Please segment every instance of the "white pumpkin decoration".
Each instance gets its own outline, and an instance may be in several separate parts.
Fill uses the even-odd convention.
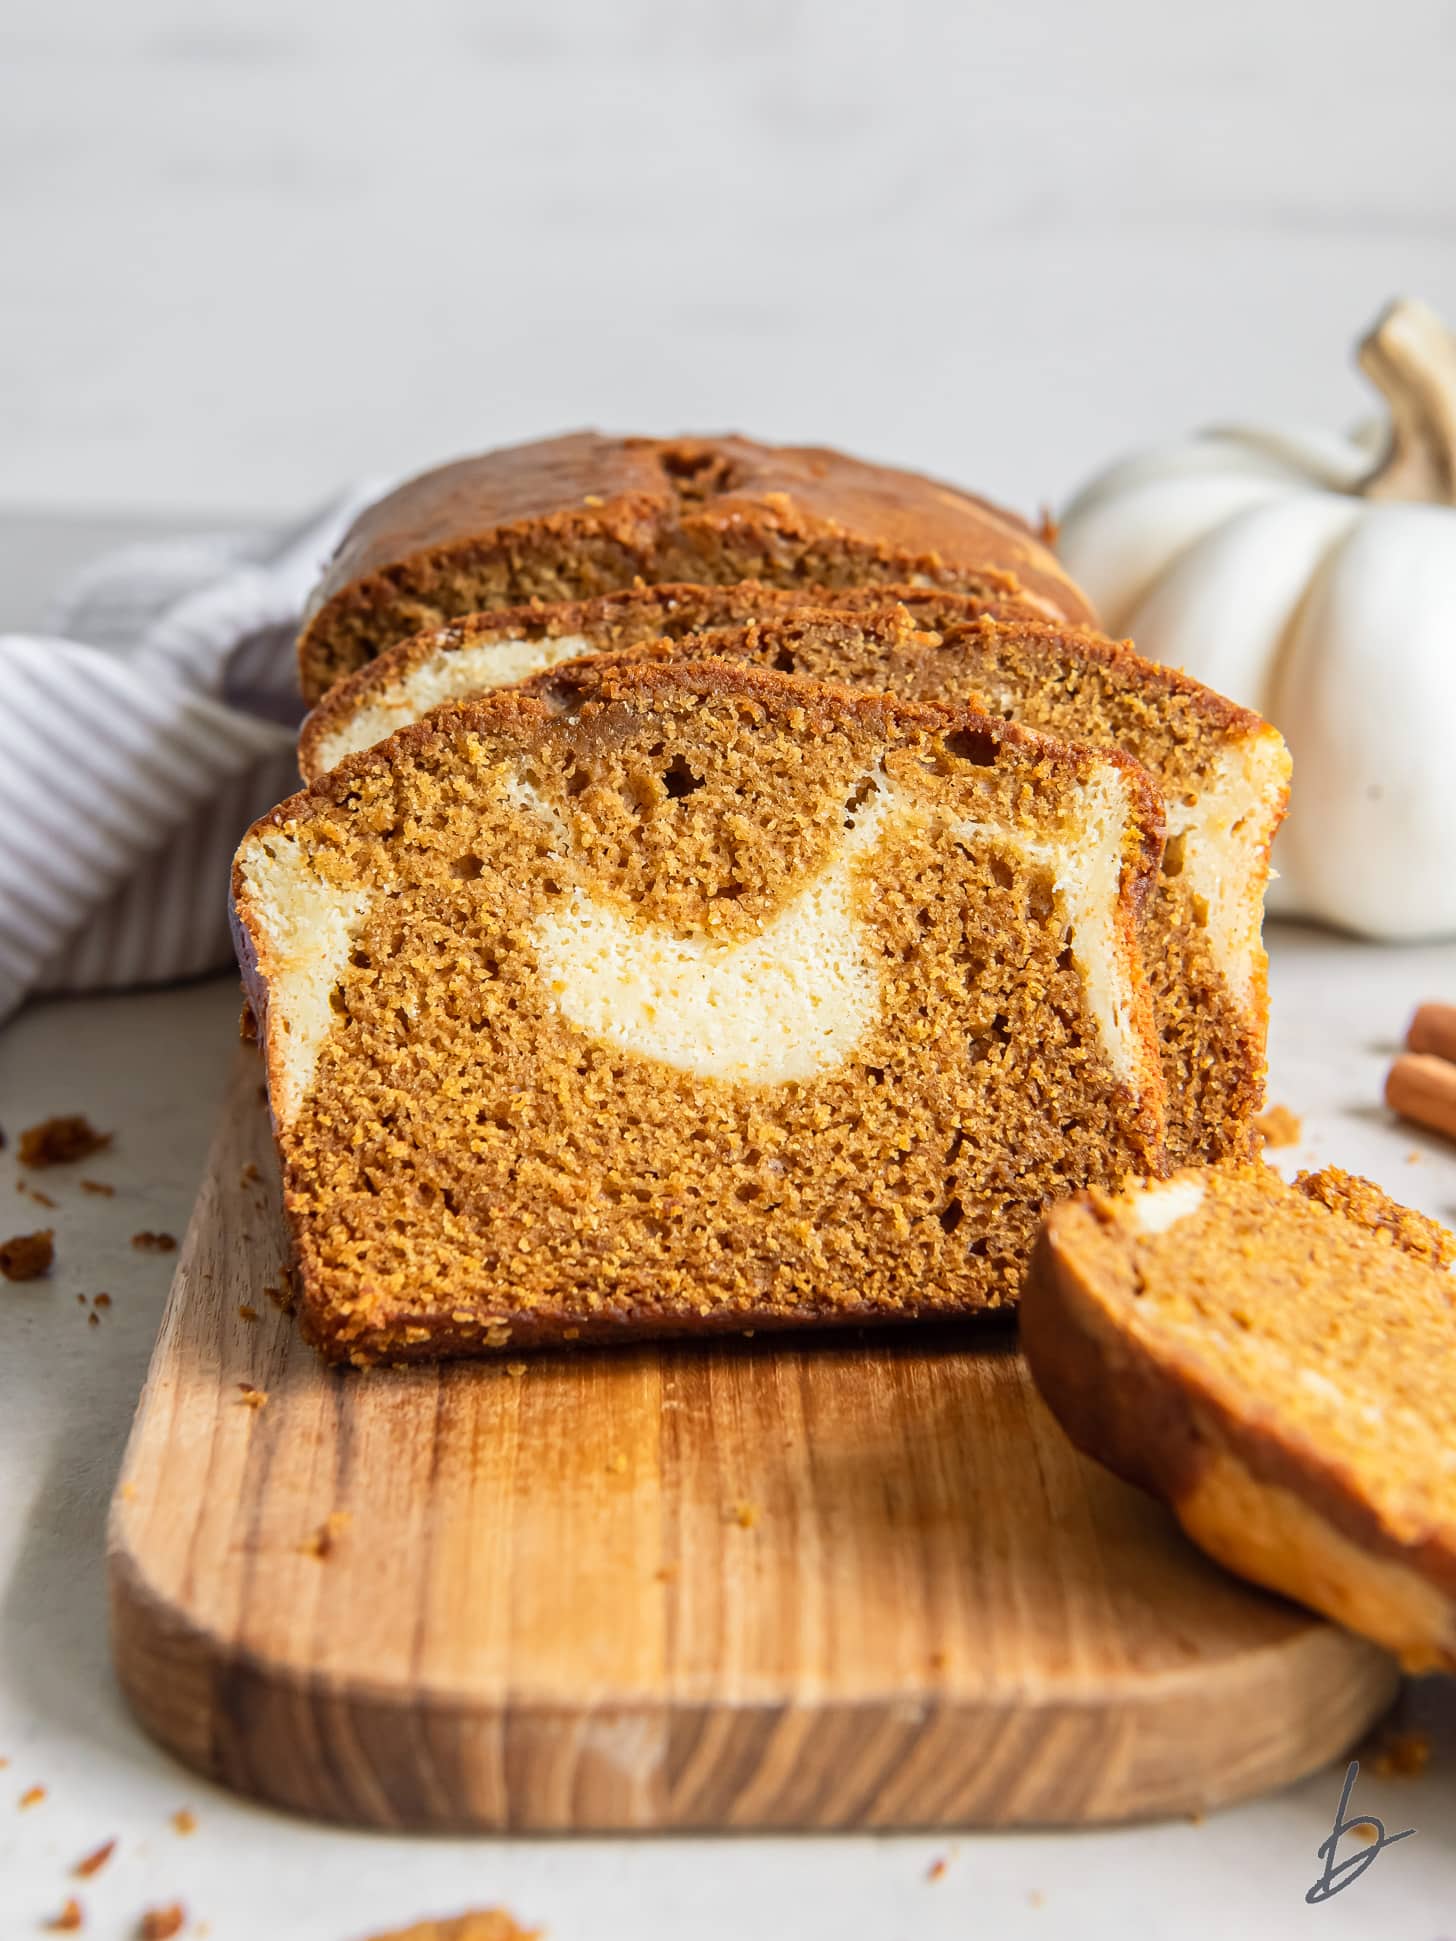
[[[1116,465],[1082,491],[1062,520],[1058,550],[1072,574],[1089,593],[1109,633],[1132,636],[1142,654],[1185,670],[1276,723],[1290,746],[1295,768],[1291,813],[1274,851],[1280,876],[1270,909],[1319,918],[1374,937],[1408,939],[1456,933],[1456,338],[1425,305],[1393,303],[1360,346],[1360,364],[1386,397],[1390,425],[1351,438],[1299,430],[1216,429]]]

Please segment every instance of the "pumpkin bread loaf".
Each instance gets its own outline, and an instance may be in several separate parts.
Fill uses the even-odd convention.
[[[1091,608],[1024,521],[953,487],[827,450],[770,447],[740,437],[655,439],[582,432],[485,454],[434,470],[402,486],[361,515],[343,541],[311,601],[298,647],[302,691],[312,704],[336,681],[409,634],[485,609],[582,598],[645,582],[678,580],[724,585],[752,578],[785,586],[907,581],[974,592],[992,600],[1020,599],[1045,616],[1087,621]]]
[[[1456,1236],[1388,1199],[1375,1185],[1332,1169],[1285,1184],[1268,1166],[1193,1170],[1113,1196],[1095,1190],[1050,1210],[1037,1243],[1021,1311],[1022,1340],[1039,1390],[1080,1448],[1170,1503],[1191,1538],[1232,1570],[1301,1601],[1396,1652],[1408,1670],[1456,1669],[1456,1399],[1449,1376],[1456,1311]]]
[[[966,708],[900,703],[729,662],[593,662],[434,715],[346,762],[252,828],[239,851],[233,884],[239,956],[262,1034],[305,1330],[328,1356],[362,1361],[477,1352],[521,1344],[956,1315],[1014,1299],[1042,1206],[1063,1194],[1162,1166],[1161,1075],[1135,934],[1161,849],[1160,802],[1127,757],[1070,747]]]
[[[974,596],[909,589],[857,589],[835,597],[834,609],[814,608],[803,596],[747,585],[739,588],[645,587],[594,602],[479,616],[403,643],[331,691],[304,727],[299,763],[310,780],[349,753],[445,701],[478,696],[536,666],[584,652],[650,643],[645,651],[747,659],[776,669],[920,699],[968,702],[1061,737],[1123,750],[1144,766],[1165,795],[1168,838],[1158,890],[1148,904],[1144,956],[1153,989],[1168,1095],[1168,1154],[1173,1164],[1251,1157],[1266,1063],[1267,993],[1261,926],[1271,844],[1287,801],[1289,762],[1282,740],[1269,724],[1182,675],[1088,630],[986,616]],[[719,623],[747,615],[753,622],[726,633]],[[881,593],[898,605],[873,607]]]

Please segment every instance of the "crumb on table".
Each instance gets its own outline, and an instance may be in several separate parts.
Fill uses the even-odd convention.
[[[176,1249],[177,1243],[175,1236],[165,1231],[157,1232],[143,1230],[131,1236],[131,1244],[136,1250],[163,1253],[168,1253]]]
[[[47,1229],[28,1234],[16,1235],[0,1243],[0,1275],[12,1282],[27,1282],[41,1277],[49,1272],[54,1260],[54,1229]]]
[[[89,1194],[105,1197],[113,1197],[115,1193],[115,1187],[109,1183],[85,1177],[78,1180],[82,1190]]]
[[[751,1501],[740,1501],[733,1506],[732,1520],[740,1527],[747,1529],[755,1527],[759,1519],[759,1508]]]
[[[92,1877],[104,1867],[114,1852],[117,1843],[114,1838],[106,1841],[82,1858],[73,1869],[75,1875],[82,1878]]]
[[[82,1929],[84,1922],[84,1914],[80,1903],[75,1897],[69,1897],[59,1912],[44,1924],[48,1931],[76,1931]]]
[[[238,1386],[240,1393],[240,1405],[255,1410],[260,1410],[266,1406],[269,1398],[267,1392],[247,1383],[239,1382]]]
[[[181,1836],[188,1836],[196,1831],[198,1822],[195,1815],[190,1809],[180,1808],[171,1815],[170,1823],[174,1831]]]
[[[42,1802],[46,1797],[46,1787],[39,1785],[32,1785],[21,1794],[19,1801],[20,1810],[28,1809]]]
[[[926,1878],[932,1884],[942,1879],[948,1870],[948,1861],[943,1857],[937,1857],[927,1869]]]
[[[544,1941],[544,1930],[524,1928],[507,1912],[500,1907],[463,1913],[457,1916],[423,1921],[403,1930],[396,1930],[374,1937],[372,1941]]]
[[[179,1902],[166,1906],[148,1909],[143,1915],[137,1929],[138,1941],[170,1941],[179,1934],[185,1923],[185,1910]]]
[[[240,1304],[237,1311],[240,1318],[247,1322],[254,1323],[258,1321],[259,1317],[258,1309],[249,1304]]]
[[[1303,1126],[1301,1118],[1285,1105],[1277,1104],[1269,1107],[1255,1119],[1255,1125],[1265,1147],[1278,1149],[1298,1145],[1303,1137]]]
[[[99,1133],[84,1115],[60,1115],[21,1131],[16,1155],[22,1165],[37,1168],[70,1163],[89,1157],[111,1146],[113,1134]]]

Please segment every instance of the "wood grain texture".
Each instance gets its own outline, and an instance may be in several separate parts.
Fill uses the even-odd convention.
[[[280,1282],[284,1254],[256,1056],[243,1052],[168,1305],[115,1498],[109,1538],[113,1644],[122,1684],[144,1725],[186,1762],[239,1790],[306,1813],[382,1827],[542,1830],[1074,1824],[1198,1810],[1278,1785],[1339,1754],[1391,1698],[1396,1675],[1383,1653],[1222,1574],[1185,1543],[1163,1510],[1078,1456],[1039,1404],[1008,1334],[961,1328],[842,1340],[644,1348],[428,1369],[341,1374],[319,1364],[263,1290]],[[248,1406],[241,1384],[267,1392],[265,1407]]]

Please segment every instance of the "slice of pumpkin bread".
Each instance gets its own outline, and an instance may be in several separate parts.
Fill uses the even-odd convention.
[[[305,780],[311,783],[349,754],[360,752],[440,705],[481,696],[587,654],[619,654],[649,643],[676,643],[705,631],[787,616],[805,607],[877,612],[900,607],[921,627],[945,627],[985,616],[1026,617],[1019,599],[898,586],[859,588],[787,588],[746,581],[724,586],[677,583],[639,585],[587,600],[489,610],[408,637],[333,685],[312,710],[299,736],[299,764]]]
[[[1068,747],[965,708],[904,704],[720,661],[628,664],[596,660],[428,718],[334,771],[253,827],[238,853],[233,887],[239,956],[262,1035],[306,1332],[333,1358],[428,1357],[537,1342],[956,1315],[1014,1299],[1042,1206],[1067,1192],[1161,1166],[1161,1076],[1135,933],[1161,847],[1160,805],[1143,772],[1121,755]]]
[[[647,588],[586,604],[485,616],[404,643],[332,691],[306,724],[299,754],[304,774],[312,779],[341,756],[438,704],[484,693],[539,663],[596,648],[724,657],[913,698],[968,702],[1058,736],[1125,751],[1146,768],[1165,795],[1169,837],[1158,888],[1148,907],[1144,957],[1153,992],[1168,1094],[1168,1152],[1172,1164],[1252,1156],[1266,1068],[1267,990],[1261,927],[1271,845],[1288,800],[1289,756],[1274,727],[1177,671],[1151,663],[1095,632],[985,614],[973,598],[931,589],[893,589],[895,605],[874,607],[878,589],[846,590],[829,609],[769,588]]]
[[[1091,620],[1090,604],[1024,520],[956,487],[827,449],[768,446],[742,437],[616,437],[580,432],[496,451],[438,468],[399,487],[361,515],[336,551],[310,603],[298,645],[303,697],[312,704],[337,680],[406,636],[473,612],[530,602],[576,600],[645,582],[686,581],[723,585],[752,578],[783,586],[908,582],[1024,601],[1045,617]]]
[[[1038,1240],[1021,1309],[1022,1340],[1039,1389],[1078,1446],[1169,1503],[1190,1537],[1232,1570],[1305,1603],[1395,1651],[1409,1670],[1456,1669],[1456,1398],[1449,1375],[1456,1328],[1456,1236],[1392,1201],[1373,1184],[1332,1169],[1285,1184],[1272,1168],[1193,1169],[1113,1196],[1095,1190],[1050,1210]]]

